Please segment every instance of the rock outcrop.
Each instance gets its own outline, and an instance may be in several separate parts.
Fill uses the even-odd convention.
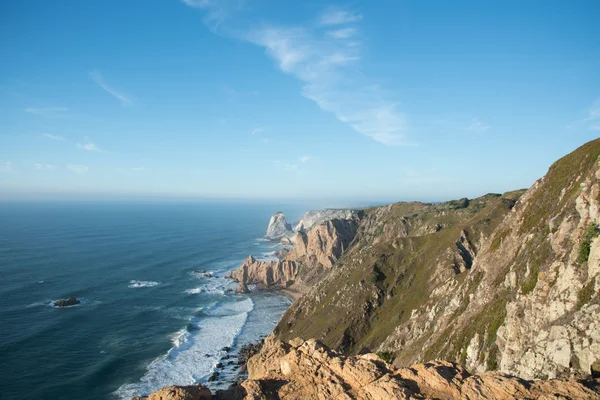
[[[62,299],[55,302],[53,304],[54,307],[59,308],[67,307],[77,305],[81,303],[79,299],[76,298],[71,296],[67,299]]]
[[[571,379],[540,381],[528,381],[498,372],[489,372],[472,375],[458,364],[444,361],[435,361],[414,365],[409,368],[397,368],[387,363],[375,354],[366,354],[347,357],[328,348],[316,340],[295,339],[287,343],[269,337],[258,354],[252,357],[247,363],[248,379],[226,391],[217,392],[213,399],[230,400],[278,399],[283,400],[314,399],[378,400],[401,399],[488,399],[492,400],[531,399],[600,399],[600,394],[594,390],[599,384],[597,380],[579,381]],[[193,397],[180,397],[185,399]]]
[[[283,238],[288,238],[293,237],[294,233],[290,224],[288,223],[284,214],[280,212],[276,212],[270,219],[265,238],[272,240],[280,240]]]
[[[250,255],[240,267],[226,274],[226,278],[230,278],[245,285],[257,285],[258,288],[274,290],[281,289],[288,289],[293,285],[296,292],[303,292],[317,281],[325,277],[336,262],[350,245],[356,234],[359,223],[359,214],[353,213],[351,219],[344,220],[338,219],[329,220],[313,227],[307,232],[300,231],[296,233],[294,241],[295,245],[290,251],[284,252],[282,261],[259,261]]]
[[[347,354],[357,354],[364,350],[389,352],[398,368],[433,359],[444,359],[459,363],[476,372],[496,370],[530,379],[545,379],[559,377],[584,377],[599,373],[600,355],[600,178],[600,142],[598,138],[552,164],[547,174],[526,191],[492,194],[473,200],[461,199],[440,204],[402,203],[366,210],[355,238],[329,274],[290,307],[274,331],[279,339],[290,340],[297,336],[321,338],[325,344]]]
[[[294,229],[296,232],[301,231],[308,231],[314,226],[333,219],[350,220],[355,219],[359,216],[360,212],[358,211],[347,209],[327,209],[323,210],[306,212]]]
[[[190,386],[169,386],[152,393],[146,397],[135,397],[131,400],[211,400],[212,396],[211,391],[207,388],[201,385],[192,385]]]
[[[257,285],[265,289],[280,289],[289,287],[297,276],[298,266],[296,262],[287,260],[279,261],[258,261],[253,256],[249,256],[240,267],[226,274],[225,278],[233,279],[245,287],[250,284]]]

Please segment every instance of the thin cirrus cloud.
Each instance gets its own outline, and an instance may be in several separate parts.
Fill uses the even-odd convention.
[[[36,169],[43,170],[54,170],[55,168],[55,166],[50,164],[45,164],[38,163],[34,164],[34,166]]]
[[[94,70],[90,72],[90,76],[95,83],[101,88],[121,102],[121,104],[126,105],[134,103],[129,97],[106,84],[102,75],[98,70]]]
[[[339,25],[357,22],[363,19],[362,14],[356,13],[348,10],[337,8],[329,8],[320,15],[319,20],[322,25]]]
[[[0,161],[0,172],[7,172],[12,171],[12,162],[10,161]]]
[[[251,132],[252,136],[253,135],[263,132],[263,128],[261,127],[256,127],[258,128],[254,128]]]
[[[304,155],[306,156],[301,156],[299,159],[301,163],[306,163],[310,160],[310,156],[308,156]]]
[[[94,143],[93,143],[87,136],[84,143],[80,143],[78,142],[76,143],[76,147],[89,151],[98,152],[102,152],[102,150]]]
[[[486,124],[477,118],[472,118],[469,124],[466,129],[466,130],[477,133],[481,133],[487,131],[490,127]]]
[[[45,133],[41,136],[54,140],[64,140],[64,138],[63,136],[48,134],[49,133]]]
[[[265,49],[266,54],[276,62],[280,70],[303,82],[302,95],[316,103],[322,110],[334,114],[338,120],[348,125],[358,132],[386,145],[410,145],[405,136],[407,129],[407,116],[399,111],[396,102],[387,99],[382,90],[374,81],[359,73],[361,60],[360,49],[360,36],[356,24],[363,19],[362,14],[338,8],[329,8],[314,19],[298,26],[290,26],[264,25],[260,28],[240,30],[236,24],[231,11],[220,2],[184,0],[184,3],[203,10],[209,15],[220,15],[218,32],[228,32],[229,36],[247,41]],[[205,22],[213,32],[217,30],[214,26],[215,22],[210,18],[205,18]]]
[[[68,164],[67,167],[70,170],[78,174],[85,174],[87,173],[89,169],[87,166],[83,165]]]
[[[588,124],[588,128],[592,130],[600,130],[600,98],[597,98],[588,110],[588,114],[585,120]]]

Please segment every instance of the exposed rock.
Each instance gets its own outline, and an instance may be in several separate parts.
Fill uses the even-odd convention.
[[[201,385],[192,385],[190,386],[169,386],[152,393],[147,397],[135,397],[131,400],[207,400],[211,400],[212,396],[209,389]]]
[[[57,301],[53,303],[53,306],[59,308],[73,306],[81,303],[79,299],[76,298],[71,296],[67,299],[62,299]]]
[[[239,290],[242,285],[254,284],[267,289],[285,288],[292,283],[296,276],[298,265],[293,261],[258,261],[253,256],[249,256],[240,267],[226,274],[225,277],[229,278],[241,283]]]
[[[357,219],[359,212],[354,210],[344,209],[325,209],[327,210],[311,211],[306,212],[297,225],[294,230],[297,232],[300,231],[308,231],[314,226],[333,219]]]
[[[536,398],[595,399],[600,398],[599,394],[575,380],[526,381],[503,373],[491,372],[472,375],[458,364],[442,361],[435,361],[398,369],[373,354],[345,357],[314,340],[304,341],[298,338],[286,343],[269,338],[258,355],[251,358],[248,363],[248,380],[240,384],[246,391],[244,399],[362,399],[367,400],[382,399],[531,399]]]
[[[336,219],[327,221],[314,227],[307,232],[297,232],[294,241],[295,245],[292,250],[286,251],[282,260],[278,261],[259,261],[250,255],[240,267],[226,274],[225,278],[231,278],[246,285],[255,284],[261,289],[289,289],[293,284],[296,291],[303,291],[328,273],[324,270],[330,269],[343,253],[350,245],[356,234],[359,222],[357,214],[353,213],[354,219],[342,220]]]
[[[355,238],[330,273],[326,274],[284,314],[275,331],[279,339],[288,340],[298,335],[321,338],[325,343],[348,354],[357,354],[365,348],[391,352],[396,366],[406,366],[436,358],[467,364],[474,371],[498,370],[528,379],[590,376],[600,361],[600,240],[595,224],[600,224],[600,142],[598,138],[554,163],[546,175],[526,191],[509,192],[503,195],[489,194],[476,199],[462,199],[439,204],[401,203],[366,210]],[[296,244],[295,253],[303,247]]]
[[[293,233],[291,225],[287,221],[284,214],[280,212],[276,212],[270,219],[265,238],[272,240],[279,240],[283,238],[287,238],[292,237],[294,233]]]
[[[250,291],[246,283],[242,282],[240,282],[238,286],[235,290],[235,293],[245,294],[250,293]]]
[[[309,264],[320,264],[330,269],[349,246],[356,234],[358,226],[358,218],[352,219],[337,219],[329,220],[313,227],[308,232],[298,231],[295,237],[294,246],[286,257],[287,259],[297,261],[304,258]]]

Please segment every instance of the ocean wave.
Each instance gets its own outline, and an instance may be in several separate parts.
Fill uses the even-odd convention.
[[[160,282],[150,281],[131,280],[129,283],[130,283],[127,287],[132,288],[154,287],[157,286],[161,284]]]
[[[175,333],[169,337],[174,346],[164,355],[154,360],[148,365],[146,374],[137,382],[122,385],[114,394],[120,399],[130,399],[135,396],[147,395],[160,388],[171,385],[188,385],[205,381],[214,369],[217,363],[225,353],[222,349],[227,346],[231,347],[237,337],[243,329],[248,317],[249,312],[255,307],[251,298],[246,298],[242,301],[223,304],[213,309],[202,318],[194,318],[191,322],[193,329],[188,328]]]

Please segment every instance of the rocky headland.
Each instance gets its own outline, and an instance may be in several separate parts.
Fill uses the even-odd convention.
[[[339,210],[307,213],[294,230],[280,212],[271,218],[269,238],[292,243],[277,261],[261,261],[249,256],[241,266],[227,275],[246,289],[279,290],[296,298],[258,354],[248,361],[248,380],[211,396],[218,399],[386,399],[393,398],[480,399],[597,399],[600,371],[600,139],[594,140],[555,162],[546,174],[529,189],[439,203],[404,202],[357,211]]]

